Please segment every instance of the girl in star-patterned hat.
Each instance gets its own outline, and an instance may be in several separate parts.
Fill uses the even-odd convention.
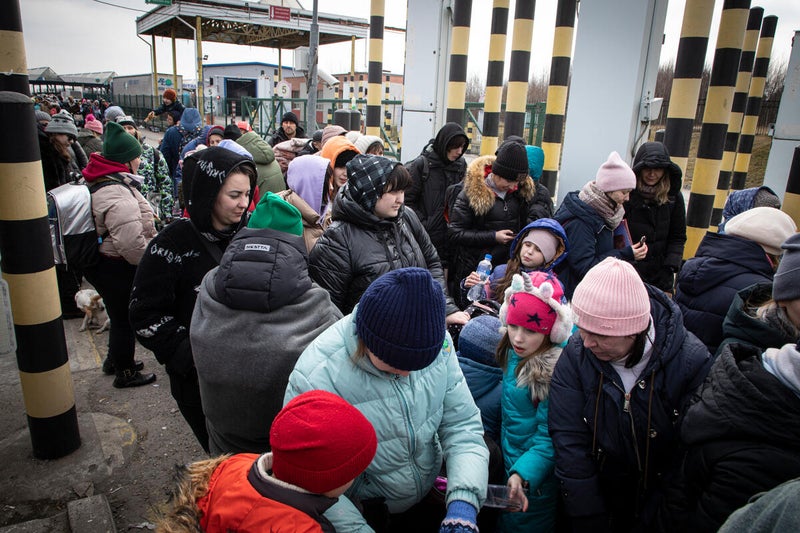
[[[536,272],[515,274],[506,292],[500,314],[502,339],[497,347],[496,358],[503,371],[501,442],[510,497],[522,504],[521,512],[505,512],[501,518],[504,531],[549,531],[554,530],[557,495],[557,483],[554,473],[554,452],[548,429],[549,390],[551,377],[564,343],[571,333],[573,324],[571,308],[564,300],[563,287],[553,273]]]

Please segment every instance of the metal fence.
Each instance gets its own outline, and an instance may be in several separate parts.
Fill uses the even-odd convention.
[[[322,123],[309,126],[306,122],[307,99],[301,98],[283,99],[278,97],[266,98],[256,98],[244,97],[228,99],[220,96],[205,102],[205,118],[208,123],[219,124],[233,123],[239,120],[247,121],[255,131],[265,138],[280,127],[280,118],[286,111],[295,110],[301,125],[309,136],[319,127],[334,123],[334,114],[338,109],[351,109],[352,101],[345,99],[320,99],[317,103],[317,113],[322,115]],[[402,100],[382,100],[382,113],[381,136],[385,144],[385,154],[401,161],[400,127]],[[483,102],[468,102],[465,106],[462,123],[470,139],[469,153],[479,154],[483,119]],[[527,144],[541,145],[543,133],[546,107],[544,101],[526,105],[525,129],[522,135]],[[143,121],[150,111],[162,103],[160,97],[145,95],[121,95],[116,97],[114,103],[120,106],[138,121]],[[363,132],[367,99],[356,99],[354,108],[361,112]],[[157,117],[148,124],[153,129],[165,129],[168,123],[161,117]],[[501,122],[500,137],[503,137],[503,118],[505,111],[505,105],[501,109]]]

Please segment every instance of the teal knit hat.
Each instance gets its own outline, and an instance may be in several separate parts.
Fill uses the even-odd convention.
[[[274,193],[270,192],[266,192],[259,201],[248,222],[248,227],[256,229],[271,229],[300,236],[302,236],[303,232],[302,216],[299,210],[295,207],[282,199]]]
[[[123,126],[114,122],[107,122],[104,137],[102,151],[102,156],[112,161],[125,164],[139,157],[142,153],[141,143],[132,135],[126,132]]]
[[[541,177],[543,169],[544,159],[544,152],[539,146],[526,145],[525,150],[526,148],[528,163],[530,177],[535,181],[538,181]]]

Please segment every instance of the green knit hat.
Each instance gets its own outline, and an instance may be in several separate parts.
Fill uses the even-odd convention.
[[[270,192],[266,192],[259,201],[248,222],[248,227],[256,229],[271,229],[300,236],[302,236],[303,232],[302,216],[299,210],[295,207],[282,199],[274,193]]]
[[[114,122],[107,122],[104,137],[102,151],[102,156],[109,160],[125,164],[139,157],[142,153],[142,148],[140,142],[132,135],[126,132],[123,126]]]

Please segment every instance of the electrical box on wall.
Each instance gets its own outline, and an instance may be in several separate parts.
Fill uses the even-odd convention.
[[[660,114],[663,101],[663,98],[650,98],[649,95],[642,100],[640,110],[640,122],[651,122],[656,120]]]

